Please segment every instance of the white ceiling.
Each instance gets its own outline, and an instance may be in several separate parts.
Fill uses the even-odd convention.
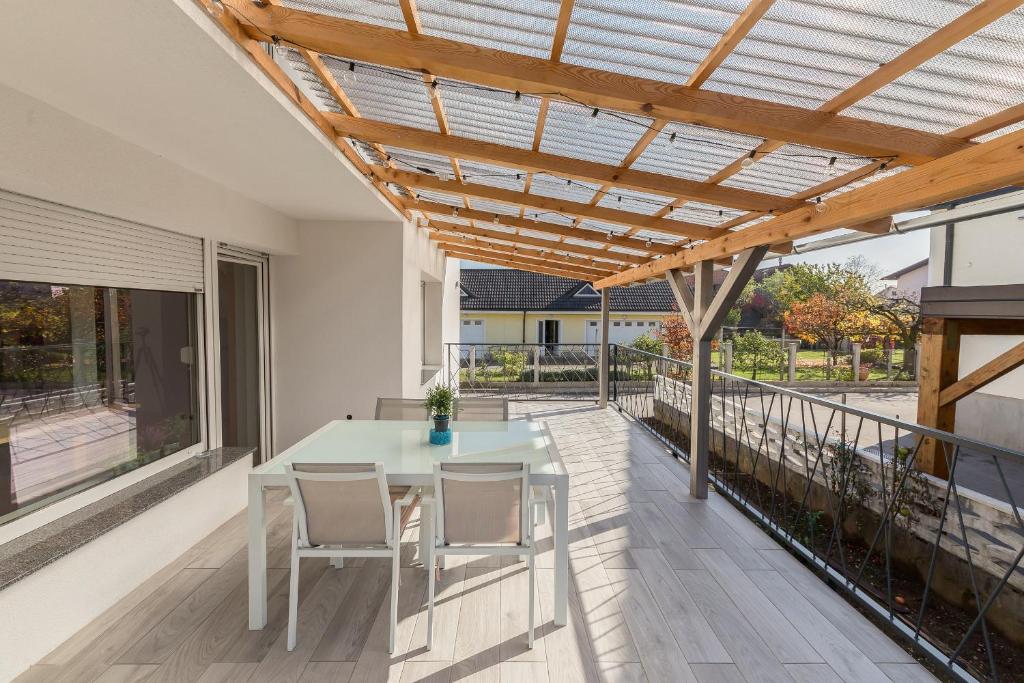
[[[0,81],[31,96],[294,218],[312,220],[393,220],[398,216],[325,138],[287,102],[193,0],[0,0]]]

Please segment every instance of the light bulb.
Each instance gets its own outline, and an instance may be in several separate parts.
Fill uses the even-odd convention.
[[[613,238],[614,234],[610,232],[606,234],[606,240],[611,241]]]
[[[495,214],[493,218],[493,222],[494,224],[498,224],[499,222],[499,215],[497,214]]]
[[[755,160],[756,150],[751,150],[748,156],[743,159],[739,164],[744,168],[748,168],[753,165]]]
[[[211,0],[207,7],[207,8],[211,15],[218,17],[222,16],[225,10],[222,0]]]
[[[518,106],[519,105],[521,104],[522,100],[522,96],[520,91],[516,90],[514,96],[514,104]]]
[[[817,197],[815,205],[815,211],[818,213],[824,213],[827,209],[827,205],[823,202],[821,197]]]
[[[459,215],[459,211],[458,207],[453,207],[452,213],[453,217],[458,217]]]
[[[539,222],[538,221],[538,213],[537,215],[536,213],[532,215],[532,221],[535,223]]]
[[[587,125],[591,126],[595,123],[601,111],[597,108],[593,108],[592,112],[587,120]]]
[[[652,245],[652,241],[651,239],[647,239],[645,242],[645,247],[650,248]]]
[[[826,171],[826,175],[831,178],[837,176],[837,170],[836,165],[837,157],[831,157],[828,163]]]
[[[672,132],[669,138],[669,144],[674,147],[678,146],[677,134],[676,132]]]

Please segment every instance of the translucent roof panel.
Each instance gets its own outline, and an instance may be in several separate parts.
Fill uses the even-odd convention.
[[[1017,123],[1000,129],[979,137],[975,138],[976,141],[983,142],[1000,137],[1009,133],[1018,131],[1019,130],[1024,130],[1024,121],[1022,121]]]
[[[334,76],[361,116],[371,119],[434,131],[438,131],[435,115],[429,97],[426,85],[421,76],[413,72],[390,69],[382,69],[376,66],[357,63],[355,72],[350,71],[348,60],[324,57],[325,64]]]
[[[417,0],[416,5],[424,34],[431,35],[481,46],[545,58],[549,57],[560,5],[559,0]],[[399,3],[395,0],[393,4],[397,8]]]
[[[1024,102],[1024,8],[1004,16],[881,89],[844,112],[849,115],[939,133],[946,133],[1007,108]]]
[[[656,139],[649,144],[640,157],[632,164],[631,168],[700,181],[704,181],[761,143],[763,139],[694,125],[668,124]]]
[[[535,231],[527,229],[520,229],[518,234],[528,237],[547,240],[556,243],[559,241],[559,237],[550,233]]]
[[[472,161],[460,160],[459,162],[464,182],[495,187],[520,192],[524,190],[526,174],[515,170]]]
[[[529,193],[548,197],[567,200],[582,203],[590,203],[595,195],[596,186],[575,181],[571,182],[567,180],[541,173],[533,174]]]
[[[778,0],[714,73],[704,86],[708,89],[809,108],[817,108],[958,16],[971,7],[968,3],[951,0],[918,0],[896,3],[886,0],[830,0],[816,1]]]
[[[552,101],[549,108],[541,143],[541,151],[574,158],[614,165],[619,165],[653,121],[649,119],[605,111],[594,117],[592,108],[570,103]]]
[[[743,215],[744,212],[719,207],[699,202],[687,202],[667,215],[666,218],[700,224],[714,227]]]
[[[675,0],[576,0],[562,56],[563,62],[646,78],[683,84],[745,7],[745,0],[713,0],[682,2]]]
[[[670,198],[658,195],[654,195],[616,187],[612,187],[601,198],[597,206],[632,212],[647,215],[652,215],[670,204]]]
[[[296,81],[302,91],[321,109],[337,113],[342,111],[340,106],[325,84],[301,56],[297,50],[290,49],[286,50],[286,59],[282,60],[275,52],[274,60],[283,67],[292,79]]]
[[[788,196],[799,193],[827,181],[834,175],[842,175],[864,165],[867,160],[840,155],[823,150],[789,144],[767,155],[757,157],[755,163],[723,181],[722,185],[782,196]],[[832,157],[837,159],[830,172],[829,167]]]
[[[461,84],[444,81],[441,87],[440,96],[452,134],[526,149],[532,148],[540,100],[534,97],[522,96],[517,104],[514,99],[514,92],[491,92],[483,89],[467,87]]]
[[[385,151],[391,156],[391,160],[397,170],[430,175],[446,176],[450,177],[453,173],[450,161],[447,157],[389,146],[384,146]]]
[[[837,196],[844,193],[890,177],[909,169],[907,165],[867,174],[862,178],[854,182],[821,196],[823,201],[831,197]]]
[[[355,0],[281,0],[281,4],[287,7],[317,13],[339,17],[356,21],[404,30],[406,25],[398,2]]]
[[[499,215],[500,216],[519,216],[519,207],[515,205],[483,199],[469,197],[470,207],[477,210]]]

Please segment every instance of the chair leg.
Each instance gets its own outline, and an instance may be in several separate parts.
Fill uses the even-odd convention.
[[[330,566],[337,569],[340,569],[344,567],[344,558],[340,556],[330,557]]]
[[[396,543],[392,563],[392,579],[391,592],[390,615],[389,644],[388,654],[394,653],[395,647],[395,641],[397,626],[397,618],[398,596],[400,568],[400,543]]]
[[[420,559],[421,563],[425,568],[427,565],[427,559],[429,552],[429,548],[433,541],[433,510],[430,503],[422,502],[420,510],[420,526],[419,530],[420,538]]]
[[[287,648],[289,652],[294,650],[296,644],[297,632],[297,613],[299,581],[299,556],[294,544],[292,550],[290,573],[289,599],[288,608],[288,625]]]
[[[436,574],[434,567],[435,557],[434,545],[431,544],[428,555],[428,563],[427,567],[428,575],[428,602],[427,631],[426,647],[429,651],[432,646],[432,632],[435,590]]]
[[[531,551],[528,561],[529,570],[528,573],[529,589],[528,630],[528,648],[532,649],[534,645],[535,604],[535,554]]]

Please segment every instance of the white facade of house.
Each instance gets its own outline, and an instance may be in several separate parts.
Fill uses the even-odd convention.
[[[953,246],[950,254],[952,286],[1024,284],[1024,210],[1017,209],[978,219],[956,223],[953,232]],[[1019,368],[957,402],[956,432],[1019,450],[1024,443],[1024,368]],[[959,370],[960,378],[1024,340],[1021,336],[996,335],[962,337]],[[942,286],[946,259],[946,231],[944,226],[931,228],[931,242],[928,275],[928,286]],[[978,201],[971,205],[982,208],[997,208],[1019,203],[1024,197],[1023,191]]]
[[[15,3],[0,26],[0,190],[203,239],[205,275],[197,323],[200,329],[200,412],[204,420],[200,443],[0,526],[0,544],[218,444],[218,350],[211,335],[216,323],[217,250],[220,244],[266,254],[268,263],[266,401],[271,422],[269,451],[278,453],[330,419],[371,418],[376,396],[420,396],[439,375],[443,343],[458,341],[458,261],[445,259],[423,232],[396,212],[191,0],[133,3],[84,0],[41,13],[35,3]],[[0,681],[13,678],[244,507],[249,461],[245,458],[0,592]]]

